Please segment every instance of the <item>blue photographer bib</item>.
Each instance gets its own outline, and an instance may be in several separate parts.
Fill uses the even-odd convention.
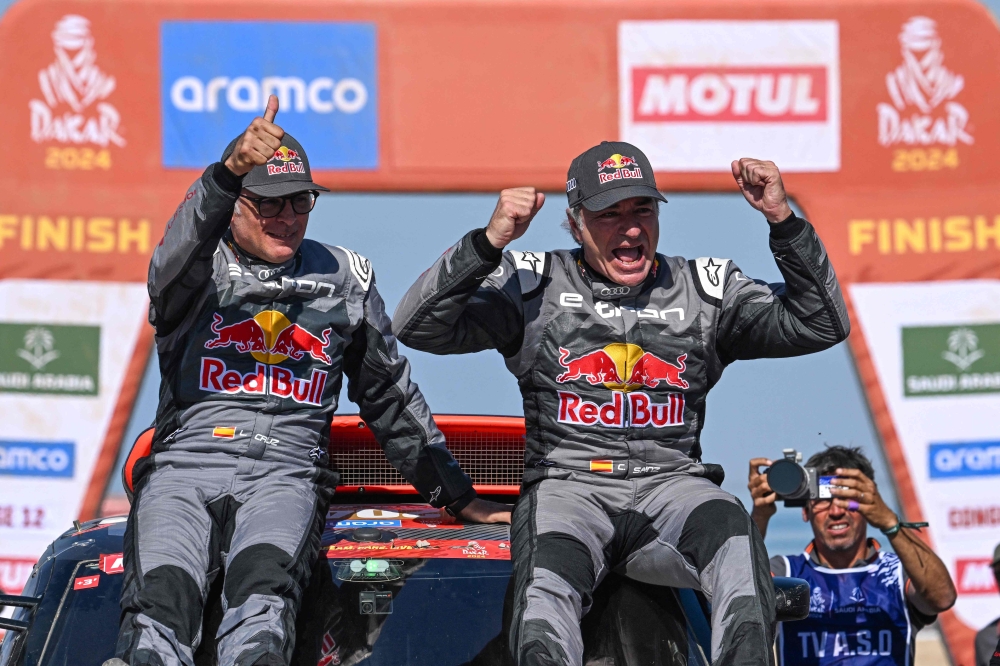
[[[904,571],[898,557],[894,553],[881,552],[866,566],[838,570],[822,567],[811,561],[808,552],[801,555],[787,557],[789,576],[805,579],[811,588],[810,613],[807,619],[780,624],[778,649],[781,666],[822,666],[835,665],[866,666],[911,666],[911,625],[905,592]]]

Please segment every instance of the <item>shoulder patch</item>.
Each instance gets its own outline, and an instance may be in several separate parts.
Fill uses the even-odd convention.
[[[710,257],[702,257],[692,261],[692,269],[695,274],[696,282],[703,297],[707,296],[706,300],[713,299],[720,302],[724,292],[724,285],[730,260]]]
[[[363,256],[349,249],[339,246],[335,246],[344,252],[348,255],[348,261],[350,269],[363,288],[366,293],[370,287],[372,276],[372,269],[370,261]]]
[[[512,250],[510,252],[516,269],[522,295],[526,295],[532,293],[541,285],[548,268],[549,256],[547,252],[516,251]]]

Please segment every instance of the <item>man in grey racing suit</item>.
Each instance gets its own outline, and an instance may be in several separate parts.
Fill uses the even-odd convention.
[[[508,243],[522,235],[545,198],[531,187],[505,190],[487,227],[470,232],[439,259],[410,289],[394,314],[393,331],[409,347],[439,354],[467,353],[492,348],[502,353],[522,392],[527,432],[523,489],[511,521],[515,587],[507,647],[518,664],[581,664],[580,621],[600,580],[611,570],[647,583],[701,589],[712,602],[712,658],[714,664],[773,664],[774,598],[763,541],[740,502],[711,481],[721,482],[721,467],[703,464],[699,437],[704,421],[706,395],[728,364],[739,359],[795,356],[828,348],[848,337],[849,323],[839,286],[823,245],[810,224],[792,214],[775,164],[747,158],[732,163],[732,172],[744,196],[770,223],[770,245],[785,284],[768,284],[748,278],[731,260],[711,257],[689,260],[657,254],[659,193],[648,160],[635,145],[605,142],[576,158],[569,169],[567,223],[581,250],[545,252],[503,251]]]
[[[302,239],[320,186],[312,182],[308,161],[300,144],[273,123],[279,101],[272,95],[266,110],[189,189],[154,252],[149,271],[150,321],[154,327],[162,381],[151,454],[137,462],[132,473],[134,493],[125,539],[123,613],[115,663],[192,666],[201,637],[203,609],[211,582],[222,572],[223,617],[217,636],[218,662],[225,665],[287,664],[294,648],[296,611],[319,547],[327,509],[339,476],[328,465],[327,445],[331,420],[346,373],[350,397],[394,465],[428,501],[472,521],[507,521],[500,506],[477,499],[472,484],[451,455],[395,344],[369,261],[350,250]]]

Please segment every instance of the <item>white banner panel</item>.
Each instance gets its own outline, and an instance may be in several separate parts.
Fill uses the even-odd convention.
[[[994,548],[1000,541],[1000,320],[1000,280],[969,280],[927,283],[851,285],[850,292],[907,465],[921,511],[928,522],[935,550],[948,566],[960,594],[954,611],[965,624],[978,628],[1000,615],[1000,597],[989,565]]]
[[[657,171],[728,171],[732,159],[749,156],[775,161],[783,171],[837,172],[840,167],[840,107],[839,28],[838,21],[752,21],[672,20],[664,21],[623,21],[618,27],[619,82],[619,123],[621,139],[641,147]]]
[[[145,284],[44,280],[7,279],[0,282],[0,414],[4,414],[0,437],[0,585],[6,591],[18,591],[30,572],[30,565],[51,541],[76,520],[94,476],[96,466],[143,326],[142,312],[148,302]]]

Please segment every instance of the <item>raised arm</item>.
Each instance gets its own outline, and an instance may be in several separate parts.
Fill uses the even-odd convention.
[[[200,178],[192,186],[166,226],[163,238],[154,250],[149,269],[147,284],[152,307],[151,321],[160,337],[169,334],[184,318],[213,273],[213,255],[231,220],[236,200],[241,190],[242,179],[228,170],[222,162],[209,166]]]
[[[945,611],[955,603],[957,593],[945,564],[910,528],[901,526],[899,517],[884,502],[874,481],[857,469],[836,469],[837,485],[832,488],[833,501],[843,508],[859,511],[871,525],[885,533],[902,564],[910,583],[907,587],[907,597],[919,611],[931,615]]]
[[[503,248],[510,242],[523,234],[534,215],[541,206],[544,196],[530,187],[503,191],[488,227],[470,232],[425,271],[403,297],[394,315],[392,327],[399,340],[412,348],[436,354],[470,353],[487,349],[496,349],[506,356],[514,355],[521,346],[524,325],[521,293],[513,260],[504,257]]]
[[[729,262],[721,272],[722,279],[720,304],[723,310],[719,325],[717,346],[724,361],[753,358],[794,356],[826,349],[846,339],[850,331],[850,324],[840,287],[824,246],[812,226],[806,221],[794,215],[788,205],[779,172],[773,163],[744,159],[733,163],[733,173],[744,195],[753,206],[764,213],[770,225],[770,247],[785,282],[771,285],[749,279],[734,265]]]
[[[265,164],[280,145],[285,132],[272,122],[278,110],[278,99],[271,95],[263,117],[256,118],[238,140],[226,160],[209,166],[198,181],[190,188],[166,226],[163,238],[154,250],[148,274],[148,289],[152,305],[151,320],[160,336],[168,335],[183,319],[212,275],[213,256],[219,241],[231,222],[235,204],[241,192],[243,178],[254,166]]]

